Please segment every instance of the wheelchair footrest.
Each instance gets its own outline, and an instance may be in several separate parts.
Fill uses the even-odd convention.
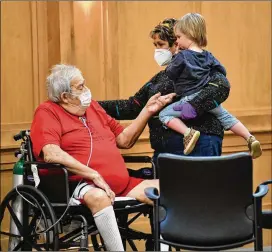
[[[135,230],[129,228],[127,229],[123,227],[119,227],[120,233],[122,238],[133,240],[143,240],[141,239],[146,240],[152,238],[152,234],[148,234]]]

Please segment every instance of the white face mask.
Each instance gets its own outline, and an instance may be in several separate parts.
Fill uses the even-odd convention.
[[[170,62],[172,58],[172,54],[169,49],[155,49],[154,58],[158,65],[163,66],[168,65]]]
[[[79,97],[80,103],[81,101],[81,106],[84,107],[89,107],[91,103],[91,101],[92,95],[90,90],[88,88],[87,90],[79,95],[75,94],[73,94],[71,95]]]

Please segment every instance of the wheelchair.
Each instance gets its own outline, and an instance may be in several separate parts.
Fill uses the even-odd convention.
[[[51,164],[36,161],[33,154],[29,130],[25,130],[14,136],[15,141],[22,140],[20,149],[15,152],[15,156],[20,160],[14,165],[13,174],[13,189],[6,195],[1,204],[0,211],[1,234],[2,238],[0,242],[5,241],[6,246],[0,246],[1,251],[21,250],[25,251],[36,250],[51,250],[56,251],[62,249],[77,249],[80,251],[89,251],[90,243],[95,251],[106,250],[103,240],[96,227],[90,210],[85,205],[71,205],[72,192],[71,186],[68,180],[69,173],[66,168],[59,164]],[[145,250],[153,250],[154,243],[152,233],[152,225],[150,233],[145,233],[134,229],[130,227],[140,216],[148,217],[152,223],[152,207],[148,205],[131,198],[126,198],[114,202],[114,209],[123,244],[126,251],[128,244],[134,252],[138,250],[135,244],[136,240],[145,240]],[[130,175],[143,178],[150,179],[156,177],[155,166],[150,157],[146,156],[123,156],[125,163],[142,163],[149,164],[150,167],[145,167],[138,170],[129,170]],[[3,230],[2,219],[10,215],[10,230]],[[40,182],[37,188],[35,185],[38,179]],[[43,173],[47,173],[46,177]]]

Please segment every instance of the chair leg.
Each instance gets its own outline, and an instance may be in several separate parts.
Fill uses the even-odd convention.
[[[91,235],[91,238],[93,246],[94,251],[101,251],[100,245],[99,244],[97,240],[97,235]]]
[[[255,205],[254,214],[254,218],[255,222],[254,227],[255,238],[254,247],[255,251],[263,251],[263,238],[261,221],[262,207],[262,201],[259,199],[254,198],[254,207]]]
[[[127,224],[128,218],[128,214],[123,214],[122,216],[118,216],[118,226],[123,228],[123,229],[127,231],[128,227]],[[126,231],[124,235],[122,235],[122,241],[124,249],[125,251],[126,249],[127,234]]]
[[[81,215],[74,216],[75,219],[83,221],[82,222],[82,227],[80,243],[80,247],[79,251],[89,251],[88,246],[88,224],[86,218],[82,215]]]
[[[154,222],[153,218],[154,220],[153,215],[153,210],[151,207],[149,214],[149,221],[151,229],[152,238],[148,239],[146,242],[146,251],[154,251],[154,227],[153,222],[154,224],[153,220]]]
[[[154,251],[154,242],[153,238],[149,238],[146,240],[145,247],[145,251]]]
[[[104,241],[101,235],[99,233],[100,240],[104,251],[107,251],[107,249],[104,243]]]
[[[260,227],[256,227],[255,237],[254,248],[255,251],[263,251],[263,241],[262,228]]]
[[[159,218],[159,214],[158,201],[155,201],[154,203],[153,212],[153,216],[154,234],[153,232],[154,239],[155,251],[160,251],[160,246],[159,237],[160,233]]]
[[[137,248],[132,240],[129,239],[127,240],[129,244],[132,249],[132,251],[138,251]],[[125,248],[125,250],[126,250],[126,249]]]

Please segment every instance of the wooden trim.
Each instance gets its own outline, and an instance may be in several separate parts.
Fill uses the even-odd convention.
[[[74,40],[74,26],[73,28],[74,23],[73,18],[74,18],[73,11],[73,2],[68,1],[61,1],[59,2],[59,6],[60,38],[60,52],[61,62],[64,63],[69,64],[73,64]]]
[[[37,36],[38,42],[37,46],[38,50],[38,80],[37,84],[39,88],[39,95],[38,93],[39,100],[39,104],[37,104],[37,106],[47,98],[47,95],[45,83],[46,77],[48,73],[48,67],[49,69],[48,60],[48,37],[47,28],[48,30],[47,21],[47,2],[43,1],[37,1]]]
[[[19,123],[1,124],[1,143],[0,150],[12,149],[13,148],[18,148],[19,144],[14,141],[13,137],[14,135],[19,133],[21,130],[25,130],[30,129],[31,125],[31,122],[28,122],[24,123]]]
[[[102,11],[101,15],[102,29],[103,29],[101,38],[103,51],[103,64],[102,73],[104,77],[106,93],[106,100],[115,99],[119,96],[119,69],[118,38],[116,32],[118,29],[118,3],[113,1],[101,1],[101,11]]]
[[[223,154],[238,152],[244,151],[248,151],[247,145],[245,141],[239,137],[232,135],[228,135],[224,138],[222,150]],[[14,156],[14,151],[19,148],[20,144],[21,143],[13,141],[14,144],[11,146],[3,147],[1,150],[1,169],[10,168],[17,160]],[[149,139],[142,139],[136,143],[133,148],[125,150],[121,150],[121,154],[138,155],[147,155],[152,156],[153,150],[151,149]],[[263,151],[267,151],[272,150],[271,132],[262,132],[255,135],[260,141],[262,143],[262,147]],[[15,132],[18,133],[18,131]]]
[[[239,120],[249,129],[252,134],[261,133],[266,133],[264,132],[270,133],[272,132],[271,119],[271,109],[269,108],[266,108],[253,111],[255,110],[238,110],[233,112],[231,111],[229,112],[236,116],[238,120]],[[142,134],[139,140],[144,140],[149,139],[149,135],[147,127]],[[125,121],[119,121],[122,126],[126,127],[132,122],[128,120],[123,120]],[[230,131],[225,131],[225,137],[228,135],[232,135],[234,134]]]
[[[56,64],[59,64],[61,60],[60,49],[60,30],[59,9],[59,2],[53,1],[48,1],[47,4],[47,26],[48,56],[48,61],[49,67],[50,67]]]
[[[30,3],[31,13],[31,17],[30,15],[31,21],[31,26],[32,46],[32,55],[33,81],[32,86],[33,84],[33,104],[34,106],[33,111],[38,106],[40,102],[39,99],[39,85],[37,85],[38,83],[38,72],[39,67],[38,62],[39,62],[38,57],[39,54],[38,49],[38,37],[37,30],[38,32],[37,25],[37,2],[35,1],[31,1]]]
[[[252,134],[261,134],[265,136],[262,140],[269,145],[271,142],[271,136],[269,135],[272,132],[271,127],[271,117],[270,110],[268,114],[268,109],[261,109],[254,112],[247,110],[241,110],[240,113],[241,115],[236,117],[241,121],[248,127]],[[11,124],[1,124],[1,149],[5,149],[16,148],[17,144],[13,139],[13,135],[18,133],[20,130],[29,129],[31,125],[31,122],[25,122],[27,123]],[[240,137],[234,136],[232,132],[226,131],[224,139],[228,139],[228,136],[230,136],[231,141],[236,141],[235,143],[227,144],[225,149],[227,152],[232,151],[232,147],[243,146],[245,146],[243,139],[236,140]],[[149,142],[149,132],[148,127],[146,127],[138,141],[139,143],[144,142]],[[121,125],[127,127],[132,121],[120,121]],[[271,148],[265,146],[263,148]]]

